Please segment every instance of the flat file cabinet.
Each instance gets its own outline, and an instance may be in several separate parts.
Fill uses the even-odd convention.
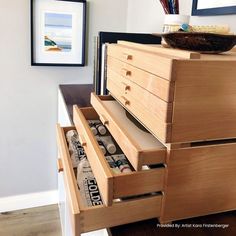
[[[65,179],[71,210],[71,226],[75,235],[94,230],[151,218],[158,218],[162,223],[236,209],[236,137],[236,83],[235,79],[236,69],[236,53],[232,51],[219,55],[205,55],[197,53],[163,48],[153,45],[149,46],[120,41],[116,44],[108,45],[107,85],[110,96],[99,96],[91,94],[91,107],[81,109],[74,105],[74,125],[78,132],[98,184],[103,201],[103,206],[88,208],[81,202],[80,194],[76,183],[65,137],[65,132],[75,127],[62,128],[58,126],[58,139],[60,158],[58,162],[59,170],[64,172]],[[116,141],[132,165],[134,172],[127,174],[114,174],[109,167],[89,127],[87,120],[100,118]],[[127,112],[149,131],[152,137],[140,136],[135,130],[127,117]],[[152,167],[144,170],[143,166]]]

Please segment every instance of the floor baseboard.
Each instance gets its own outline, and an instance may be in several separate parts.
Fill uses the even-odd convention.
[[[0,213],[12,211],[25,209],[43,206],[55,204],[59,203],[58,202],[58,193],[57,189],[52,191],[40,192],[27,194],[23,195],[12,196],[8,197],[0,198]]]

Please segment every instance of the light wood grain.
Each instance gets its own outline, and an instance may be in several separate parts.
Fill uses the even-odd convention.
[[[208,61],[207,63],[204,61],[179,61],[174,64],[176,75],[174,107],[173,117],[172,142],[188,142],[195,141],[231,138],[236,137],[236,82],[235,78],[236,70],[236,61]]]
[[[131,122],[127,117],[124,108],[116,101],[111,97],[110,101],[106,99],[104,101],[104,97],[97,96],[93,93],[91,96],[91,103],[99,115],[104,124],[106,121],[106,126],[127,157],[131,163],[135,170],[141,170],[143,165],[165,163],[166,152],[166,148],[156,139],[150,134],[143,131]]]
[[[140,106],[147,110],[151,113],[158,119],[167,123],[172,121],[172,111],[173,105],[172,103],[168,103],[155,96],[139,86],[132,82],[122,77],[118,74],[108,68],[107,73],[108,80],[110,79],[117,83],[123,92],[123,95],[128,101],[133,100]],[[125,89],[124,85],[129,86],[128,90]]]
[[[80,192],[77,186],[75,176],[71,171],[73,171],[65,135],[68,130],[75,129],[74,127],[61,128],[58,124],[57,128],[58,138],[58,146],[60,150],[60,155],[63,165],[63,171],[59,174],[63,174],[66,196],[68,199],[65,204],[68,212],[67,217],[70,217],[70,225],[73,236],[80,236],[82,232],[87,232],[112,226],[116,226],[122,224],[134,222],[139,220],[148,219],[160,216],[160,208],[162,197],[162,195],[149,195],[145,197],[134,198],[131,200],[125,201],[121,201],[111,204],[111,206],[107,207],[103,205],[101,206],[89,207],[85,206],[81,200]],[[156,192],[162,185],[161,181],[164,169],[157,169],[153,170],[149,170],[141,172],[137,172],[131,173],[130,179],[127,174],[121,174],[114,185],[119,189],[124,187],[125,194],[129,194],[128,190],[122,185],[127,184],[122,181],[122,176],[126,175],[125,179],[128,181],[131,180],[131,185],[136,188],[133,193],[145,193],[148,191]],[[83,110],[89,119],[94,119],[96,115],[93,109],[87,108]],[[148,187],[142,186],[142,181],[147,182],[151,182]],[[151,206],[147,211],[147,206]],[[141,182],[137,182],[138,178]],[[156,182],[157,178],[159,182]]]
[[[62,129],[58,123],[57,125],[57,141],[59,152],[59,154],[63,170],[66,191],[72,209],[71,209],[73,214],[77,214],[81,211],[80,210],[79,202],[81,202],[81,200],[77,194],[77,183],[74,176],[74,173],[72,165],[65,135],[65,133],[69,130],[74,129],[74,127],[63,128]]]
[[[177,59],[179,58],[188,59],[199,59],[201,58],[201,54],[197,52],[190,51],[184,50],[175,49],[171,48],[166,48],[159,44],[154,44],[148,45],[150,44],[144,44],[136,43],[125,41],[119,40],[117,43],[120,45],[122,45],[138,49],[144,50],[150,52],[154,52],[158,54],[165,55],[165,56],[167,55]],[[157,36],[159,36],[158,34]]]
[[[114,178],[114,198],[119,198],[125,196],[131,196],[154,192],[159,192],[163,190],[164,183],[165,169],[166,168],[157,168],[159,169],[154,169],[137,172],[135,172],[131,175],[126,174],[118,175]]]
[[[129,80],[130,80],[156,96],[160,97],[162,99],[167,102],[172,102],[174,97],[174,82],[172,82],[168,81],[148,72],[135,67],[110,56],[108,56],[107,63],[108,68],[119,74]]]
[[[234,47],[229,51],[236,53],[236,47]]]
[[[234,138],[236,133],[236,127],[235,123],[236,113],[236,103],[234,103],[236,96],[236,84],[234,79],[236,72],[236,53],[232,51],[218,55],[201,55],[201,59],[185,59],[175,58],[169,54],[165,50],[163,55],[157,53],[164,61],[172,59],[171,63],[167,67],[163,67],[167,71],[171,71],[169,77],[163,76],[165,78],[174,81],[175,91],[171,94],[174,94],[174,98],[170,101],[174,100],[173,113],[171,108],[167,110],[167,116],[163,115],[166,111],[162,106],[162,104],[157,102],[149,95],[152,91],[145,87],[140,81],[145,81],[146,74],[150,73],[158,75],[149,67],[144,67],[140,64],[135,64],[133,59],[137,58],[145,64],[146,59],[151,55],[156,53],[150,52],[153,45],[144,45],[127,42],[121,42],[120,44],[114,45],[109,45],[110,51],[108,58],[108,83],[113,87],[120,84],[120,92],[114,94],[115,90],[111,91],[121,103],[128,107],[132,107],[134,103],[149,104],[151,110],[162,122],[163,118],[166,123],[172,123],[172,130],[167,141],[162,138],[154,131],[155,136],[164,142],[179,143],[187,143],[205,140],[212,140],[230,138]],[[145,98],[143,99],[141,91],[130,83],[130,81],[139,84],[147,93],[143,92]],[[127,61],[122,57],[123,53],[133,55]],[[129,98],[133,91],[133,86],[138,91],[133,98]],[[130,100],[141,96],[140,100],[132,102]],[[144,124],[144,113],[141,118],[136,115]],[[190,52],[176,50],[187,55]],[[141,71],[135,74],[132,80],[132,75],[136,70]],[[150,77],[147,81],[153,83]],[[152,132],[153,129],[145,124]],[[151,62],[156,63],[153,57]],[[114,73],[123,75],[119,77]],[[162,98],[163,95],[157,94]],[[140,67],[138,69],[133,66]],[[161,51],[161,48],[156,49]]]
[[[175,150],[171,150],[168,165],[168,179],[165,194],[164,215],[161,217],[161,221],[166,222],[187,218],[204,215],[236,209],[236,160],[235,156],[236,150],[236,143],[227,144],[187,148]]]
[[[201,60],[204,61],[226,61],[224,60],[231,61],[236,61],[236,50],[234,49],[231,50],[223,53],[217,54],[201,54]]]
[[[73,232],[73,236],[80,236],[81,232],[80,231],[80,227],[77,227],[77,222],[79,221],[79,217],[81,210],[81,206],[83,206],[83,202],[82,201],[79,193],[78,192],[77,181],[76,181],[72,164],[70,157],[70,152],[69,154],[68,146],[65,135],[70,130],[75,130],[75,127],[66,127],[62,128],[58,123],[57,126],[57,141],[59,152],[60,159],[59,157],[61,168],[64,170],[59,173],[62,177],[64,181],[66,200],[65,202],[67,211],[67,217],[71,218],[67,221],[69,225],[70,222],[71,232]]]
[[[139,195],[148,193],[153,192],[157,192],[162,190],[163,183],[162,182],[164,173],[162,168],[149,171],[132,172],[118,175],[113,173],[108,164],[103,153],[102,152],[87,122],[87,119],[98,119],[98,115],[93,108],[82,108],[80,109],[76,106],[74,106],[74,120],[76,128],[79,134],[85,137],[85,141],[86,145],[84,147],[86,153],[95,177],[97,181],[101,195],[102,195],[105,206],[111,206],[115,198],[119,197],[123,197]],[[159,183],[155,180],[160,178]],[[149,181],[149,185],[144,184]],[[122,181],[125,177],[126,181]],[[114,194],[119,192],[119,195]]]
[[[134,66],[147,71],[168,80],[174,80],[174,76],[172,76],[172,64],[173,58],[169,57],[165,55],[162,56],[155,53],[148,52],[143,50],[139,50],[125,46],[121,45],[113,44],[109,44],[108,47],[107,53],[108,55]],[[128,59],[127,55],[131,56]],[[145,60],[142,59],[145,58]]]
[[[108,89],[112,95],[114,97],[132,114],[156,137],[165,145],[166,143],[170,142],[171,138],[171,123],[168,123],[164,122],[157,118],[157,116],[153,114],[151,110],[141,106],[137,99],[139,96],[134,99],[132,95],[128,98],[127,99],[127,94],[124,94],[124,93],[121,86],[117,81],[112,78],[114,77],[108,77],[107,83],[107,87]],[[123,98],[125,97],[128,101],[129,99],[129,104],[125,104],[125,100]]]
[[[125,224],[142,220],[146,219],[157,218],[160,216],[160,211],[162,196],[160,195],[150,197],[142,198],[135,200],[129,200],[114,204],[113,206],[104,208],[99,207],[85,211],[81,214],[81,220],[83,223],[81,228],[82,232],[92,231],[98,229],[106,227],[110,227],[118,225]]]
[[[57,205],[51,205],[49,206],[41,207],[11,212],[7,212],[0,214],[0,236],[33,236],[37,235],[42,236],[62,236],[60,222],[59,214]]]
[[[62,160],[60,159],[57,160],[57,165],[58,171],[59,173],[63,171],[63,167]]]

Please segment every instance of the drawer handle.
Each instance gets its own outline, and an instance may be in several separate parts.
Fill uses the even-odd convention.
[[[62,160],[61,159],[57,159],[57,165],[58,173],[63,172],[64,169],[63,168]]]
[[[85,147],[86,146],[86,142],[83,136],[81,134],[79,137],[81,144],[82,147]]]
[[[132,60],[133,58],[133,56],[129,54],[125,53],[123,53],[123,56],[125,60]]]
[[[122,82],[122,84],[124,87],[125,91],[130,90],[130,86],[124,82]]]
[[[104,125],[108,125],[109,123],[108,119],[103,115],[100,115],[100,119]]]
[[[120,97],[123,99],[125,105],[129,105],[130,103],[130,101],[123,96]]]
[[[128,70],[123,68],[122,70],[121,68],[121,75],[124,76],[131,76],[132,72]]]

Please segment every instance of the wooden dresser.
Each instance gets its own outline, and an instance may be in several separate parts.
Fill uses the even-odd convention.
[[[204,215],[227,211],[236,209],[236,99],[236,53],[230,52],[220,55],[206,55],[190,52],[163,48],[153,45],[149,46],[121,41],[117,44],[108,45],[107,87],[111,95],[107,96],[101,96],[91,95],[91,103],[93,107],[83,108],[74,107],[74,123],[97,181],[103,200],[104,205],[90,208],[83,206],[71,163],[64,132],[75,127],[62,128],[58,125],[58,143],[59,151],[58,170],[64,172],[64,179],[70,207],[72,235],[77,235],[94,230],[151,218],[158,218],[162,223]],[[87,123],[88,119],[100,119],[108,129],[127,157],[134,168],[133,173],[123,174],[114,174],[109,167],[101,150]],[[151,137],[142,136],[130,125],[126,110],[148,130],[152,133]],[[147,165],[151,168],[142,168]]]

